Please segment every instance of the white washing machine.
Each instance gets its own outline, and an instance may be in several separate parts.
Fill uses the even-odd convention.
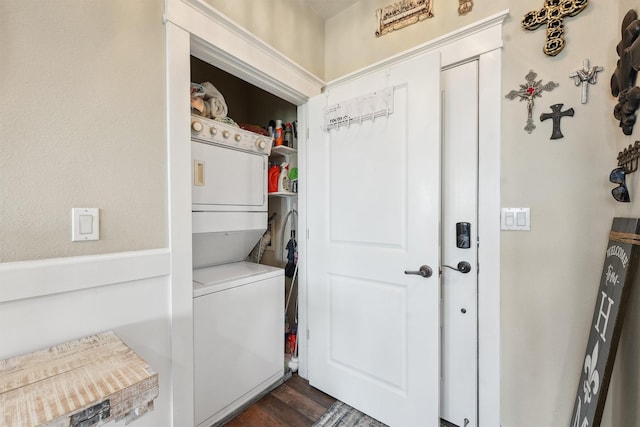
[[[223,419],[280,380],[284,374],[284,312],[283,308],[284,294],[283,269],[247,262],[238,262],[193,270],[194,294],[194,354],[195,418],[197,426],[209,426]]]

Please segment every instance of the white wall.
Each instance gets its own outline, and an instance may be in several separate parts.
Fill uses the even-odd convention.
[[[11,0],[1,2],[0,60],[0,118],[0,262],[6,262],[167,247],[167,183],[165,120],[163,1],[157,0],[140,2],[123,0],[95,1],[68,0],[52,2]],[[71,211],[72,207],[95,207],[101,209],[100,241],[71,243]]]

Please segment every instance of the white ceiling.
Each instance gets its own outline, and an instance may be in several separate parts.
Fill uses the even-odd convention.
[[[299,0],[308,5],[317,15],[321,17],[325,20],[334,16],[350,6],[358,2],[360,0]]]

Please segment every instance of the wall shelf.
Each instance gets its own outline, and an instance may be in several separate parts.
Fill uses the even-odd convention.
[[[272,192],[268,193],[269,196],[284,197],[296,197],[297,195],[297,193],[285,191],[281,191],[279,192]]]
[[[287,146],[281,145],[277,145],[279,146],[272,146],[271,152],[271,156],[277,155],[286,156],[292,155],[297,153],[297,150],[293,148]]]

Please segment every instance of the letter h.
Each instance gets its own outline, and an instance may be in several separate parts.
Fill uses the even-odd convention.
[[[605,292],[601,292],[602,296],[598,317],[595,327],[596,331],[599,332],[601,337],[604,342],[606,342],[605,336],[607,328],[611,307],[615,303]],[[600,334],[600,327],[599,329],[600,321],[604,317],[604,328]],[[605,302],[605,298],[609,299],[608,300],[608,305],[606,309],[606,313],[602,310]]]

